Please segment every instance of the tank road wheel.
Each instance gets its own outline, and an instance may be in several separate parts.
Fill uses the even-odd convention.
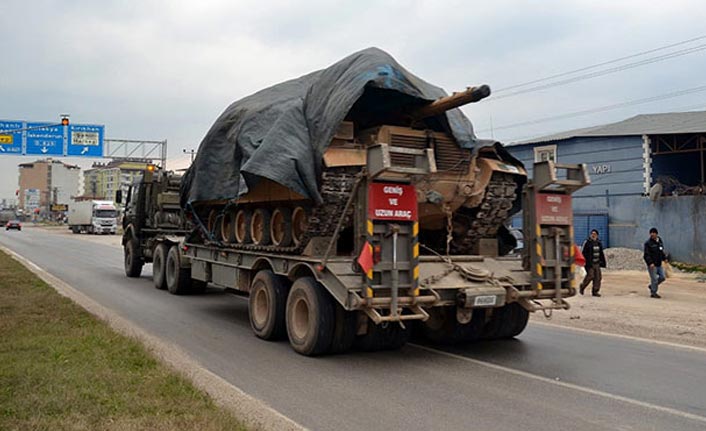
[[[246,244],[251,242],[250,227],[252,215],[251,211],[248,209],[241,209],[236,211],[234,222],[234,233],[235,241],[239,244]]]
[[[308,229],[308,215],[305,207],[297,206],[292,213],[291,230],[292,228],[292,239],[295,245],[297,246],[301,245],[304,240],[306,233]]]
[[[168,246],[165,244],[158,244],[154,251],[152,266],[153,264],[153,278],[154,286],[158,289],[163,290],[167,288],[166,281],[165,273],[166,269],[166,263],[168,250]]]
[[[481,337],[485,323],[485,309],[475,309],[470,322],[466,324],[459,323],[456,317],[456,307],[436,307],[429,310],[430,318],[425,322],[420,322],[420,331],[424,338],[434,343],[443,344],[456,344],[475,341]]]
[[[129,239],[124,246],[124,262],[125,272],[127,277],[135,278],[140,277],[143,265],[143,262],[140,255],[138,241],[134,239]]]
[[[225,243],[233,243],[236,241],[235,236],[235,215],[236,215],[234,211],[226,211],[221,219],[220,228],[220,239]]]
[[[165,277],[168,291],[172,294],[179,295],[190,293],[191,285],[190,271],[189,268],[181,268],[180,254],[177,246],[172,246],[169,250],[167,254]]]
[[[328,292],[311,277],[302,277],[295,281],[288,296],[286,306],[286,326],[290,344],[297,353],[308,356],[319,355],[326,352],[330,348],[334,331],[334,320],[335,314],[334,301],[330,296]]]
[[[269,210],[264,208],[258,208],[253,213],[250,226],[250,232],[253,244],[260,245],[269,245],[271,240],[270,235],[270,224],[271,214]]]
[[[272,243],[277,246],[286,247],[290,246],[292,242],[292,213],[290,209],[285,207],[278,207],[272,214],[270,225],[270,235]]]
[[[219,214],[219,209],[215,208],[210,210],[207,221],[207,228],[210,234],[214,236],[218,240],[217,230],[218,231],[217,227]]]
[[[249,299],[249,315],[251,327],[256,336],[262,339],[269,340],[275,340],[283,338],[286,334],[285,312],[288,290],[288,281],[283,277],[275,275],[271,270],[262,270],[257,273],[252,282]]]

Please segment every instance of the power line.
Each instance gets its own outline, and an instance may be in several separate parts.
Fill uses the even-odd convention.
[[[493,126],[494,131],[507,129],[553,121],[571,118],[620,108],[630,106],[658,101],[700,92],[706,91],[706,85],[702,86],[681,90],[656,96],[619,103],[596,108],[573,112],[556,116],[548,117],[500,126]],[[489,129],[479,130],[478,133],[488,132]]]
[[[660,47],[644,51],[596,64],[572,70],[522,83],[513,85],[493,91],[495,94],[507,91],[512,89],[534,84],[558,78],[576,73],[585,71],[633,58],[671,48],[704,39],[706,39],[706,35],[701,36]]]
[[[684,49],[654,57],[647,58],[639,61],[622,65],[607,69],[584,74],[558,81],[548,83],[527,88],[500,95],[493,98],[488,99],[489,101],[496,100],[536,91],[547,89],[572,83],[626,70],[678,57],[706,50],[706,44],[702,44],[694,47]]]

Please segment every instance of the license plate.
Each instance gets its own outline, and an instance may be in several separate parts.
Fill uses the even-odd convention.
[[[496,305],[497,297],[494,295],[486,295],[482,296],[478,296],[474,298],[474,306],[492,306]]]

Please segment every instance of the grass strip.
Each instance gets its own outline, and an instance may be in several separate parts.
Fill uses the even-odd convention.
[[[105,324],[54,290],[5,253],[0,252],[0,430],[241,430],[245,429],[229,412],[215,405],[211,399],[178,374],[159,363],[137,341],[116,333]]]

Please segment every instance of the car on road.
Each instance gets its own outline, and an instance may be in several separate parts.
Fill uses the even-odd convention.
[[[19,231],[21,231],[22,227],[21,222],[18,220],[9,220],[5,226],[6,230],[15,229]]]

